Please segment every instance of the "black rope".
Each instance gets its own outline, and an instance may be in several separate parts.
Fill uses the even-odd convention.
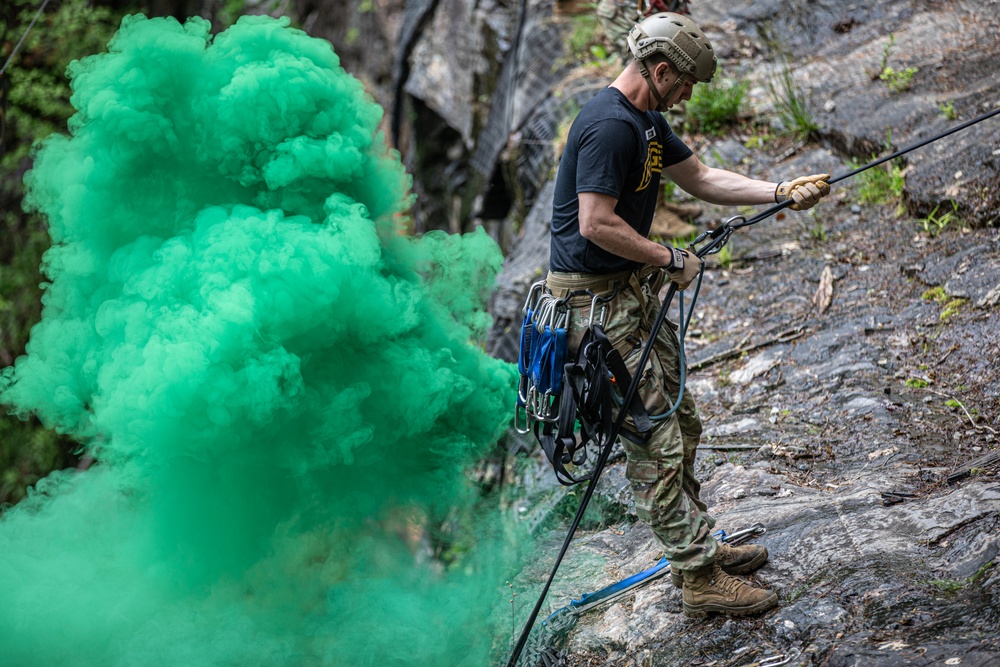
[[[1000,115],[1000,108],[997,108],[927,139],[915,143],[884,157],[880,158],[846,173],[831,178],[828,183],[833,184],[854,176],[860,173],[955,133],[995,116]],[[758,223],[785,208],[792,205],[794,201],[790,198],[772,207],[741,223],[732,226],[732,230]],[[699,237],[694,243],[698,243],[703,237]],[[720,227],[716,231],[724,229]]]
[[[510,658],[506,667],[515,667],[555,576],[594,492],[600,476],[606,464],[615,441],[628,414],[627,410],[620,410],[611,431],[609,438],[601,452],[590,480],[550,574],[524,627]],[[694,253],[700,258],[719,251],[736,229],[758,223],[794,203],[790,198],[753,217],[736,224],[725,224],[710,232],[703,233],[691,245],[695,245],[708,238],[709,242]],[[667,311],[677,291],[677,285],[672,282],[662,302],[660,311],[654,323],[623,401],[623,405],[630,405],[638,390],[638,384],[649,358],[658,333],[665,319]],[[925,140],[914,144],[849,172],[830,179],[829,184],[838,182],[983,121],[1000,113],[999,108]]]

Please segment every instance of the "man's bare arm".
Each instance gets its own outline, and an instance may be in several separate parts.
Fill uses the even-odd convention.
[[[697,156],[693,155],[681,162],[667,167],[664,171],[672,180],[686,192],[702,200],[719,205],[749,205],[774,204],[777,183],[752,179],[734,172],[709,167],[700,161]]]
[[[662,245],[649,240],[640,234],[614,212],[618,200],[611,196],[598,193],[580,193],[578,197],[579,201],[580,234],[605,250],[623,258],[642,263],[658,266],[667,266],[671,263],[672,252]]]

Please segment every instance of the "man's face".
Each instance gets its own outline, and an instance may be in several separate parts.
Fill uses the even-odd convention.
[[[668,107],[678,104],[691,98],[694,86],[696,81],[688,76],[689,75],[680,75],[683,82],[679,89],[676,92],[673,100],[668,100]]]
[[[664,97],[664,108],[659,111],[665,111],[673,106],[691,98],[693,87],[696,81],[688,75],[675,73],[667,64],[662,63],[657,67],[659,80],[658,89]],[[679,78],[681,81],[680,85],[674,88],[675,83]]]

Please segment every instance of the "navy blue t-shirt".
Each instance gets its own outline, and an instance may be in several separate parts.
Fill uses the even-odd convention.
[[[641,112],[617,89],[609,87],[600,92],[585,105],[572,124],[556,178],[551,224],[550,269],[557,272],[614,273],[636,269],[640,264],[610,253],[580,235],[578,194],[585,192],[601,193],[617,198],[616,213],[644,236],[648,235],[656,205],[662,169],[687,159],[693,153],[672,131],[662,114],[656,111]]]

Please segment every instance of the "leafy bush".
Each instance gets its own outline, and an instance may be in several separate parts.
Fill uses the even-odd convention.
[[[50,4],[28,33],[4,74],[7,96],[4,136],[4,151],[0,159],[0,366],[8,366],[24,351],[30,329],[40,318],[41,285],[43,278],[39,270],[42,255],[51,244],[44,220],[21,211],[23,173],[31,166],[31,144],[56,131],[66,131],[66,121],[73,112],[65,70],[69,61],[102,51],[120,22],[119,8],[129,10],[129,2],[66,0]],[[0,505],[15,502],[24,496],[27,488],[52,470],[75,464],[74,443],[42,427],[37,420],[23,421],[0,412]],[[9,0],[0,16],[0,33],[8,38],[0,44],[0,64],[5,63],[39,9],[37,0]]]
[[[687,124],[694,130],[699,130],[708,134],[721,135],[724,130],[738,122],[748,84],[744,81],[727,81],[718,79],[710,83],[695,86],[691,98],[686,104]]]

